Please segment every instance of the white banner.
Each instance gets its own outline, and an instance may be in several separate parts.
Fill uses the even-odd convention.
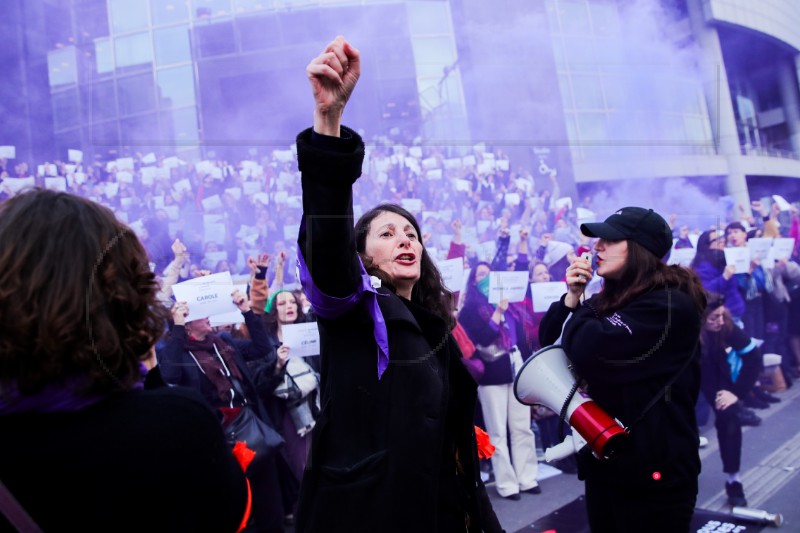
[[[286,324],[282,325],[283,344],[290,348],[289,357],[304,357],[308,356],[319,355],[320,351],[320,343],[318,326],[316,322],[306,322],[308,323]]]
[[[490,303],[496,304],[505,299],[511,303],[523,301],[524,299],[528,284],[528,271],[514,271],[512,272],[490,272],[489,289],[489,294],[488,298]]]

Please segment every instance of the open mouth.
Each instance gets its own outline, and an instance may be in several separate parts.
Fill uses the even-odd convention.
[[[396,256],[395,261],[399,262],[403,264],[411,264],[415,263],[416,259],[416,255],[409,253],[403,253]]]

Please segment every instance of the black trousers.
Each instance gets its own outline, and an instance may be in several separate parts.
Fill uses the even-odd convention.
[[[714,410],[715,416],[715,425],[723,467],[723,472],[730,474],[739,472],[740,468],[742,444],[742,430],[738,415],[738,411],[742,408],[739,401],[725,410]]]
[[[591,533],[640,533],[644,531],[651,533],[688,533],[697,497],[697,486],[669,490],[647,491],[639,487],[635,488],[611,486],[599,480],[587,479],[585,483],[587,511]]]

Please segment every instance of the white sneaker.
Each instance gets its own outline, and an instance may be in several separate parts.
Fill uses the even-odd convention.
[[[707,446],[709,444],[709,440],[705,437],[703,436],[699,436],[699,448],[703,448]]]

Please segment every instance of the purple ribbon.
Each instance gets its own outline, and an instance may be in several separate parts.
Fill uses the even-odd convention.
[[[377,296],[388,296],[377,291],[372,282],[373,278],[367,273],[359,256],[361,282],[354,292],[346,297],[336,297],[327,295],[320,291],[314,283],[303,256],[302,250],[298,250],[298,268],[300,281],[304,291],[314,311],[318,316],[328,319],[336,318],[351,310],[362,300],[374,324],[374,336],[378,347],[377,362],[378,379],[380,380],[388,366],[389,358],[388,332],[382,312],[379,306]]]

